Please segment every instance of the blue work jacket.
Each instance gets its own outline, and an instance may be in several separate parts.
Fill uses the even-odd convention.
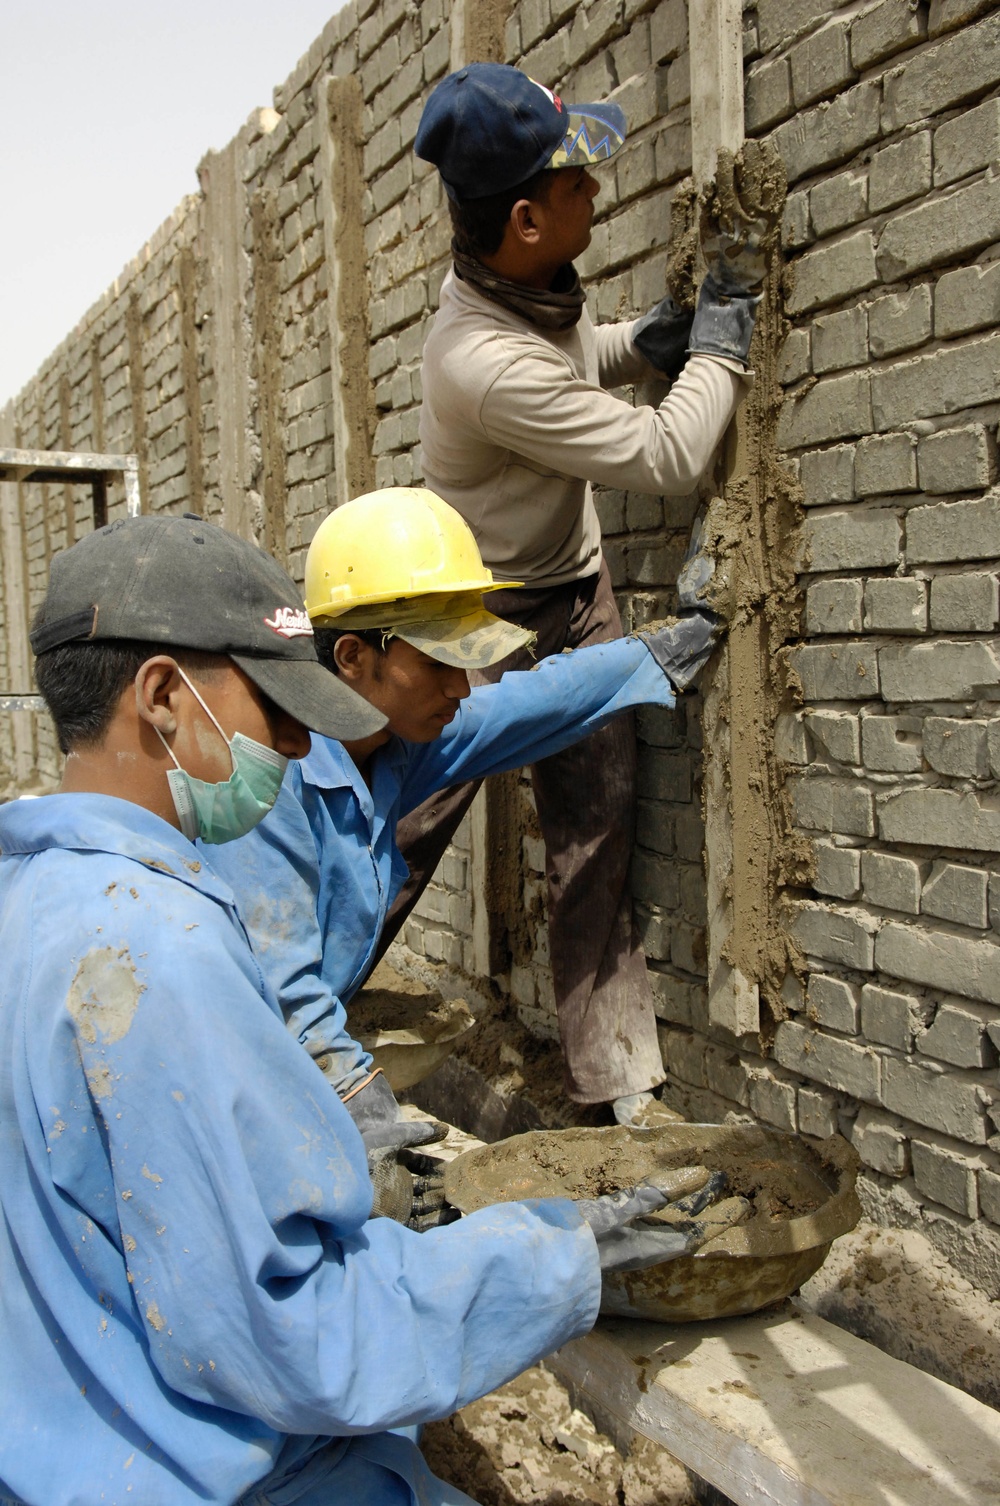
[[[233,1506],[262,1482],[283,1481],[273,1500],[300,1500],[299,1476],[358,1506],[418,1501],[425,1506],[465,1499],[430,1476],[412,1443],[385,1430],[447,1415],[592,1326],[601,1285],[595,1240],[570,1201],[506,1204],[422,1235],[370,1214],[372,1195],[362,1140],[329,1083],[286,1028],[250,945],[229,887],[175,828],[136,805],[108,796],[66,793],[0,807],[0,1396],[0,1492],[34,1506]]]
[[[340,743],[314,735],[310,755],[290,766],[274,809],[253,832],[237,841],[205,849],[207,857],[232,886],[264,971],[282,1006],[288,1026],[315,1058],[326,1053],[336,1061],[325,1069],[342,1093],[370,1068],[370,1059],[349,1036],[344,1008],[367,975],[389,908],[409,874],[396,842],[396,822],[433,793],[458,783],[537,762],[605,726],[614,716],[644,704],[674,705],[673,687],[639,638],[627,638],[546,658],[530,671],[510,671],[495,684],[474,688],[437,740],[417,745],[395,737],[374,752],[369,765],[370,787]]]

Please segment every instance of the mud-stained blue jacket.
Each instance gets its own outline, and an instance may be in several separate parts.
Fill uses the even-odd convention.
[[[254,831],[240,840],[204,850],[208,859],[231,883],[268,980],[279,998],[289,1027],[314,1056],[332,1055],[336,1065],[326,1069],[342,1092],[370,1068],[370,1058],[348,1037],[344,1008],[367,974],[388,910],[409,874],[395,839],[397,821],[433,793],[460,782],[534,763],[597,730],[619,713],[647,704],[671,707],[675,699],[672,686],[640,639],[628,638],[546,658],[534,670],[509,672],[496,684],[475,688],[437,740],[420,745],[393,738],[373,754],[369,766],[370,788],[341,744],[314,734],[310,755],[290,767],[274,809]]]
[[[134,804],[98,795],[55,795],[0,807],[0,1129],[0,1493],[35,1506],[157,1506],[327,1499],[372,1506],[403,1501],[428,1506],[465,1499],[430,1476],[412,1444],[385,1429],[441,1416],[493,1388],[593,1323],[601,1289],[595,1241],[570,1202],[559,1200],[500,1207],[421,1235],[385,1219],[370,1221],[371,1190],[361,1138],[328,1082],[286,1028],[245,934],[230,889],[177,830]],[[258,1497],[258,1481],[284,1482]]]

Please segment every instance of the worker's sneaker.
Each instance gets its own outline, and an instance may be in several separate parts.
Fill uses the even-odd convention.
[[[630,1095],[624,1095],[614,1100],[611,1106],[616,1122],[621,1125],[632,1128],[652,1129],[672,1124],[685,1122],[684,1116],[670,1109],[656,1098],[652,1092],[648,1091]]]
[[[680,612],[708,611],[727,620],[732,616],[732,589],[730,560],[715,552],[711,522],[711,508],[702,508],[695,518],[688,547],[677,582]]]

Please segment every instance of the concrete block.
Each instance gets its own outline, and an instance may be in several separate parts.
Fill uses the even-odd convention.
[[[696,976],[703,976],[706,970],[707,950],[704,929],[679,922],[674,926],[671,939],[671,951],[670,960],[673,965],[683,971]]]
[[[633,853],[631,868],[631,886],[634,897],[640,901],[656,905],[666,910],[675,910],[679,903],[679,879],[677,867],[674,863],[665,863],[661,857],[648,855],[638,848]]]
[[[992,15],[978,25],[971,26],[929,47],[909,60],[906,66],[890,71],[885,78],[881,129],[888,134],[952,108],[985,92],[1000,81],[1000,16]]]
[[[935,288],[934,311],[935,334],[942,339],[950,339],[965,333],[1000,323],[1000,261],[988,265],[965,267],[942,275]]]
[[[932,331],[932,300],[930,288],[925,285],[919,285],[905,292],[895,293],[876,300],[869,305],[869,345],[872,356],[878,359],[925,344],[930,340]]]
[[[859,633],[862,628],[862,581],[853,580],[822,580],[813,582],[808,588],[806,599],[806,632],[810,636]]]
[[[827,449],[805,453],[800,458],[800,482],[803,490],[805,506],[817,506],[854,500],[855,495],[853,475],[855,447],[851,445],[838,445]]]
[[[796,1089],[793,1083],[778,1078],[770,1073],[761,1072],[752,1077],[749,1090],[751,1111],[756,1118],[779,1129],[792,1132],[797,1131]]]
[[[998,586],[996,574],[976,572],[935,576],[931,582],[930,609],[930,625],[935,631],[989,632],[996,626],[998,618]]]
[[[917,448],[915,439],[907,433],[872,436],[861,440],[857,447],[855,459],[855,488],[859,496],[877,496],[881,494],[913,491],[917,489]]]
[[[994,779],[1000,778],[1000,721],[992,719],[987,723],[987,745],[990,769]]]
[[[990,770],[987,742],[987,725],[986,721],[938,717],[929,717],[924,721],[923,736],[924,758],[936,772],[952,777],[963,778],[984,778],[989,776]]]
[[[874,803],[870,792],[856,781],[813,776],[792,776],[788,781],[796,822],[808,830],[830,832],[853,836],[873,836],[875,831]]]
[[[994,797],[942,789],[912,788],[888,797],[879,809],[879,834],[886,841],[982,852],[1000,852],[1000,807]]]
[[[811,226],[809,211],[809,192],[790,193],[786,200],[782,218],[782,243],[786,250],[794,250],[811,243],[815,238]]]
[[[823,238],[865,219],[868,214],[868,179],[865,171],[850,170],[820,182],[809,191],[809,203],[811,219],[816,237]]]
[[[829,8],[820,0],[760,0],[757,9],[758,13],[759,43],[762,52],[768,52],[807,30],[818,20],[826,17]]]
[[[795,106],[800,109],[819,99],[833,96],[855,81],[857,75],[850,58],[850,22],[844,19],[834,19],[791,48],[789,53]]]
[[[872,631],[904,634],[925,633],[927,626],[927,587],[925,581],[905,578],[870,579],[865,586],[865,604],[864,627]]]
[[[978,1187],[980,1210],[983,1216],[995,1224],[1000,1224],[1000,1175],[985,1169],[981,1169],[978,1178]]]
[[[928,193],[931,185],[932,169],[931,135],[928,130],[910,136],[873,154],[869,171],[869,209],[872,214],[892,208],[906,201]]]
[[[815,871],[812,887],[815,892],[840,899],[851,900],[858,898],[860,891],[860,853],[858,849],[834,846],[830,843],[818,841],[814,843]]]
[[[786,166],[789,183],[795,183],[808,174],[845,162],[878,138],[880,131],[881,81],[865,81],[814,108],[800,111],[790,120],[777,127],[771,137]],[[782,7],[787,6],[787,0],[773,0]]]
[[[874,428],[881,431],[906,427],[916,418],[933,416],[988,404],[1000,400],[1000,334],[990,334],[956,345],[943,347],[928,354],[873,372],[871,376],[871,399]],[[863,430],[845,426],[857,420],[854,411],[841,419],[840,434],[859,433]],[[844,377],[827,379],[829,386],[863,378],[859,373]],[[808,431],[809,425],[800,423]]]
[[[746,1064],[734,1050],[715,1044],[709,1044],[704,1051],[704,1075],[706,1085],[721,1096],[744,1107],[749,1105],[750,1074]]]
[[[978,1213],[976,1174],[978,1162],[972,1158],[940,1145],[929,1143],[916,1136],[910,1141],[914,1180],[919,1192],[967,1218],[975,1218]]]
[[[809,514],[805,519],[802,536],[807,568],[814,573],[877,568],[897,565],[899,558],[901,531],[899,519],[894,511],[882,508],[853,507],[842,511]]]
[[[810,1022],[840,1034],[856,1035],[859,1027],[861,1004],[861,992],[858,987],[835,977],[815,973],[810,975],[807,991],[807,1015]]]
[[[960,642],[937,641],[933,643],[887,646],[879,651],[879,674],[882,696],[885,701],[962,701],[975,700],[1000,685],[1000,666],[995,649],[984,641]]]
[[[993,478],[993,461],[992,448],[984,424],[972,424],[960,428],[944,430],[920,441],[918,458],[921,489],[932,495],[987,488]]]
[[[936,862],[924,887],[921,904],[922,912],[962,925],[984,929],[988,926],[987,904],[988,872],[946,862]]]
[[[810,761],[810,751],[802,716],[798,713],[782,713],[775,719],[774,738],[774,748],[775,756],[784,763],[795,765],[804,765]]]
[[[912,859],[875,851],[866,851],[862,856],[862,887],[865,901],[878,907],[915,915],[919,913],[922,882],[928,867]]]
[[[980,16],[995,8],[994,0],[930,0],[928,19],[928,35],[933,38],[943,33],[966,25]]]
[[[811,902],[801,902],[798,907],[791,929],[795,940],[806,955],[859,971],[871,971],[873,966],[874,941],[879,922],[860,908],[835,908]]]
[[[671,753],[657,749],[648,749],[643,756],[638,782],[638,791],[640,798],[689,802],[692,796],[692,756],[686,752]]]
[[[776,1034],[774,1053],[779,1064],[811,1080],[870,1103],[880,1104],[881,1076],[881,1061],[877,1053],[865,1047],[846,1040],[833,1037],[791,1021],[779,1024]]]
[[[799,1129],[802,1134],[824,1140],[838,1131],[837,1108],[839,1103],[835,1094],[819,1089],[802,1087],[798,1091],[798,1109]]]
[[[856,1119],[851,1135],[851,1140],[863,1163],[879,1173],[896,1178],[910,1175],[909,1141],[895,1118],[863,1106]]]
[[[921,1014],[920,1003],[914,996],[875,985],[865,984],[861,993],[861,1032],[867,1040],[905,1052],[910,1052]]]
[[[991,559],[1000,555],[1000,497],[987,497],[969,502],[940,503],[914,508],[907,515],[906,556],[910,563],[936,563],[972,559]]]
[[[926,36],[926,15],[922,9],[900,4],[898,0],[882,0],[882,2],[863,12],[855,18],[851,29],[851,60],[856,69],[863,70],[906,48],[913,46]]]
[[[878,696],[878,667],[876,650],[871,644],[856,645],[806,645],[793,650],[791,657],[793,670],[798,674],[806,701],[868,700]]]
[[[806,727],[822,751],[837,762],[855,766],[861,763],[859,718],[854,714],[836,711],[816,711],[807,714],[805,718]]]
[[[994,98],[977,107],[963,111],[960,115],[938,127],[934,135],[934,181],[936,186],[945,185],[992,166],[1000,156],[1000,100]]]
[[[812,339],[813,369],[818,375],[828,371],[866,364],[868,357],[867,312],[861,305],[846,311],[818,318],[813,322]]]
[[[686,7],[683,0],[660,0],[651,18],[650,33],[651,60],[654,64],[672,61],[688,48]]]
[[[883,925],[875,941],[875,962],[878,969],[895,977],[984,1003],[1000,1003],[1000,947],[994,941],[957,935],[943,930],[889,921]]]
[[[996,1050],[988,1033],[988,1027],[997,1021],[996,1011],[989,1006],[971,1004],[961,1000],[945,1000],[939,1007],[929,1028],[919,1034],[916,1044],[918,1052],[961,1068],[976,1070],[994,1067],[996,1060]]]
[[[853,371],[842,375],[823,378],[810,390],[801,396],[797,394],[786,400],[782,408],[777,431],[777,442],[781,449],[796,449],[817,446],[832,440],[870,433],[873,427],[870,381],[867,373]]]
[[[979,1084],[966,1078],[929,1069],[910,1061],[887,1058],[884,1064],[883,1091],[885,1107],[916,1123],[971,1144],[985,1145],[988,1132],[984,1093]]]
[[[705,1055],[704,1037],[680,1030],[667,1029],[659,1032],[664,1062],[671,1075],[686,1083],[700,1087],[705,1087],[704,1059]]]
[[[913,275],[918,270],[969,257],[976,251],[1000,238],[1000,179],[985,178],[899,214],[884,227],[878,245],[877,260],[878,272],[886,283]]]
[[[745,83],[745,113],[747,130],[755,133],[766,129],[789,116],[793,109],[791,74],[788,57],[782,56],[772,60],[765,60],[747,71]]]
[[[838,302],[875,285],[879,280],[873,236],[870,230],[860,230],[842,240],[825,244],[805,253],[795,262],[793,288],[787,303],[787,311],[793,315]]]
[[[812,369],[811,356],[811,337],[809,329],[790,329],[782,346],[779,379],[784,386],[792,385],[810,373]]]

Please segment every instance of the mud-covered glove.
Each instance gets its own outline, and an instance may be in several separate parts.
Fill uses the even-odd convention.
[[[652,366],[672,380],[680,373],[686,359],[688,341],[694,316],[692,310],[681,308],[668,293],[656,307],[636,321],[632,333],[632,343]]]
[[[435,1142],[445,1137],[448,1127],[435,1121],[412,1121],[401,1119],[397,1101],[383,1074],[378,1070],[365,1085],[345,1099],[344,1105],[354,1121],[364,1141],[374,1192],[372,1217],[388,1217],[407,1224],[414,1215],[414,1177],[400,1159],[410,1148]]]
[[[784,170],[774,149],[760,142],[747,142],[737,156],[724,149],[719,150],[716,177],[703,196],[700,218],[700,241],[709,276],[718,295],[743,297],[761,293],[766,274],[769,251],[776,240],[785,191]]]
[[[595,1235],[603,1275],[643,1269],[693,1253],[704,1243],[746,1218],[751,1206],[742,1198],[728,1199],[724,1215],[711,1217],[713,1202],[728,1187],[724,1172],[709,1174],[705,1168],[690,1167],[652,1177],[640,1185],[594,1199],[577,1201],[576,1207]],[[693,1182],[700,1184],[694,1192],[682,1197],[676,1196]],[[663,1222],[655,1221],[662,1212]]]
[[[713,614],[705,611],[697,611],[682,616],[671,622],[656,622],[648,625],[638,635],[671,683],[677,690],[683,690],[692,684],[709,659],[724,629],[723,621]]]
[[[760,295],[766,274],[769,251],[776,240],[785,191],[784,169],[773,148],[757,142],[747,142],[738,156],[720,149],[716,178],[703,197],[700,220],[700,241],[707,268],[700,292],[689,344],[690,351],[737,360],[746,365]]]

